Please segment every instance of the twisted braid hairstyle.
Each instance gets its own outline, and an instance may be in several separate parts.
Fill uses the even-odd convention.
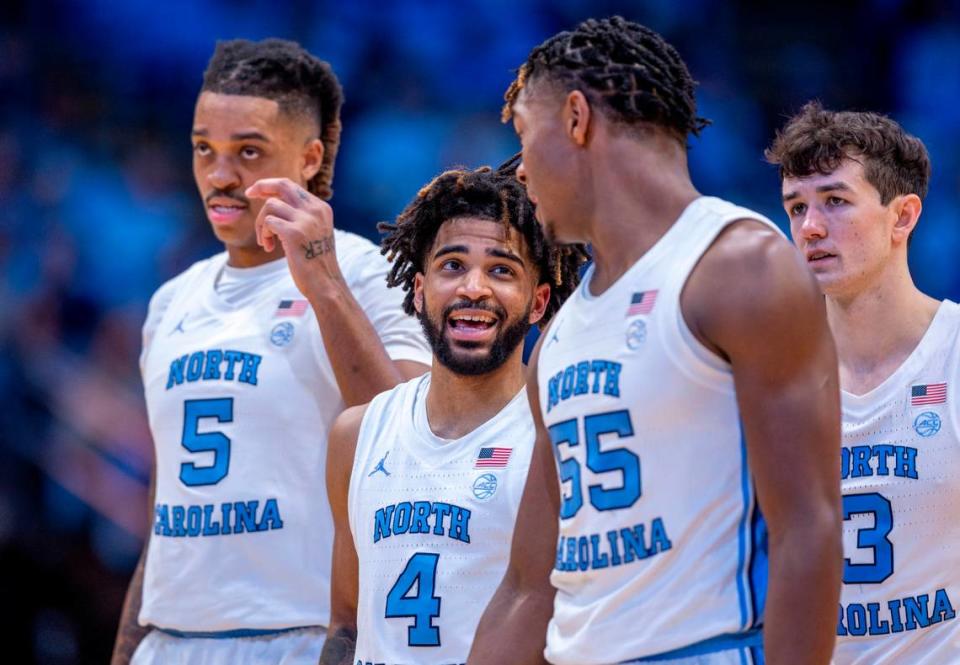
[[[341,86],[329,63],[316,58],[295,42],[278,39],[268,39],[257,42],[238,39],[219,42],[204,74],[201,91],[235,95],[249,95],[277,101],[283,112],[302,115],[316,123],[324,150],[321,168],[306,186],[310,192],[326,200],[331,199],[335,158],[339,148],[341,129],[340,114],[343,98]]]
[[[458,169],[445,171],[424,187],[393,223],[381,222],[377,228],[385,234],[381,244],[381,253],[387,255],[392,265],[386,281],[390,287],[401,286],[406,293],[403,305],[407,314],[415,315],[413,286],[416,273],[424,273],[427,254],[432,248],[439,229],[444,222],[459,218],[473,217],[498,221],[517,230],[524,238],[529,257],[538,268],[538,283],[548,283],[551,288],[550,299],[539,325],[541,330],[579,283],[579,268],[589,257],[583,245],[552,246],[547,242],[534,215],[534,207],[527,197],[525,188],[515,176],[518,155],[496,170],[486,166],[473,170]]]
[[[502,118],[506,123],[521,91],[535,80],[545,79],[567,92],[579,90],[612,121],[632,126],[642,123],[649,123],[665,129],[685,142],[689,134],[697,135],[710,121],[697,115],[694,91],[696,84],[676,50],[657,33],[643,25],[616,16],[606,19],[588,19],[571,31],[560,32],[533,49],[506,92]]]

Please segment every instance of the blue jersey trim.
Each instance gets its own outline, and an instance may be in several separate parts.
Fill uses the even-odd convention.
[[[200,632],[190,631],[182,631],[170,629],[154,627],[154,629],[174,637],[184,638],[226,639],[233,638],[252,637],[277,635],[299,630],[314,628],[325,628],[322,626],[299,626],[290,628],[274,629],[239,629],[224,631]]]
[[[720,635],[676,650],[628,661],[623,661],[621,665],[637,664],[651,662],[655,662],[695,656],[736,649],[741,650],[741,660],[745,658],[745,650],[750,649],[755,656],[758,652],[762,653],[762,630],[753,630],[742,633]]]
[[[740,423],[741,437],[741,485],[743,505],[743,510],[738,527],[738,559],[736,579],[740,614],[740,628],[745,630],[752,621],[749,614],[753,606],[753,602],[748,585],[749,558],[747,532],[751,524],[750,520],[753,504],[752,490],[747,459],[747,449],[742,423]]]

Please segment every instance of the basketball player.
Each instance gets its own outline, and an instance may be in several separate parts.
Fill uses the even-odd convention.
[[[534,427],[523,386],[522,342],[530,325],[547,320],[577,283],[578,248],[551,249],[546,245],[524,190],[512,172],[481,170],[447,171],[425,187],[388,230],[382,249],[395,259],[389,282],[406,290],[405,308],[420,319],[434,352],[431,373],[377,396],[370,404],[349,409],[337,419],[330,436],[327,485],[336,527],[330,630],[321,664],[387,663],[448,664],[465,662],[479,617],[506,568],[516,513],[533,449]]]
[[[960,385],[960,307],[954,302],[936,300],[915,288],[907,261],[908,241],[919,220],[930,177],[930,162],[924,144],[887,117],[873,113],[831,112],[812,102],[786,124],[766,154],[780,168],[784,204],[793,237],[826,294],[827,316],[837,342],[843,410],[841,455],[844,562],[835,658],[836,665],[900,663],[960,663],[960,622],[955,619],[960,596],[960,560],[955,552],[960,539],[960,447],[955,389]]]
[[[255,43],[241,40],[219,43],[205,74],[193,122],[194,174],[212,229],[227,251],[197,264],[161,287],[152,299],[144,329],[141,363],[149,418],[156,451],[154,523],[144,555],[132,581],[115,648],[114,663],[133,663],[317,663],[328,619],[329,572],[333,527],[323,492],[327,432],[338,412],[425,370],[429,356],[423,335],[402,311],[401,299],[385,286],[388,265],[371,242],[333,228],[330,198],[335,153],[339,145],[341,89],[330,67],[291,42],[271,40]]]
[[[839,440],[839,401],[835,355],[817,286],[796,250],[760,214],[696,192],[687,169],[686,140],[706,124],[696,113],[693,81],[677,52],[652,30],[619,18],[587,21],[534,49],[505,97],[523,148],[520,170],[547,236],[561,243],[591,242],[595,263],[552,322],[533,358],[528,386],[538,429],[538,442],[518,519],[510,566],[479,627],[470,663],[532,663],[546,660],[561,665],[656,661],[740,664],[767,661],[778,664],[828,663],[833,646],[833,609],[839,593],[840,554],[839,475],[830,453]]]

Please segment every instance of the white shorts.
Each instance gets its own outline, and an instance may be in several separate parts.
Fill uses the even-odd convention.
[[[322,627],[311,627],[260,636],[219,638],[178,637],[154,629],[141,641],[132,658],[131,665],[317,665],[326,635],[326,629]]]
[[[663,658],[641,659],[634,661],[629,661],[630,664],[671,665],[764,665],[762,649],[752,648],[741,648],[690,656],[683,656],[676,658]]]

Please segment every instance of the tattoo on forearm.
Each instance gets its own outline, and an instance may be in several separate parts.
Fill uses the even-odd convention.
[[[302,245],[306,259],[312,259],[327,253],[333,251],[334,247],[333,236],[329,235],[319,239],[308,241]]]
[[[339,627],[334,634],[328,636],[322,650],[320,658],[319,665],[352,665],[355,653],[357,632],[356,628]]]
[[[137,618],[141,605],[141,599],[145,559],[142,555],[133,575],[124,604],[111,661],[111,665],[128,665],[132,659],[133,655],[143,638],[150,632],[151,628],[140,626],[137,622]]]

